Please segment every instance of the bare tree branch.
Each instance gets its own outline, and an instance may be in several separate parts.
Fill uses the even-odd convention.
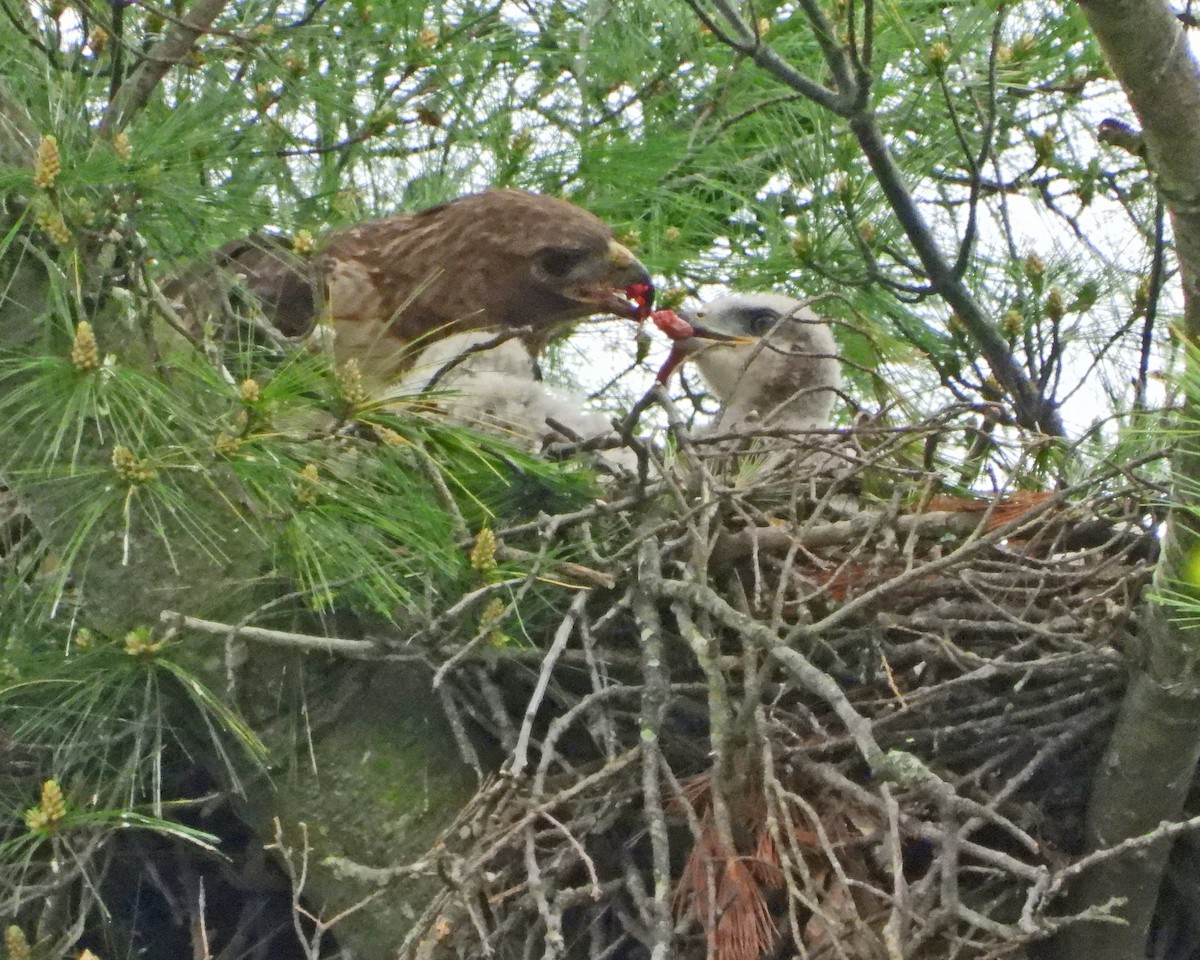
[[[99,125],[98,132],[103,137],[111,136],[122,130],[149,101],[150,97],[171,68],[179,63],[191,49],[197,39],[216,19],[228,4],[230,0],[196,0],[181,20],[173,24],[161,41],[154,45],[137,68],[118,89]]]
[[[995,376],[1013,402],[1017,421],[1029,429],[1038,429],[1052,436],[1066,435],[1056,403],[1041,394],[1034,380],[1023,370],[1004,336],[960,278],[955,265],[944,255],[908,187],[870,105],[870,88],[864,70],[854,71],[848,53],[836,42],[836,34],[817,3],[802,3],[837,86],[836,92],[809,80],[754,33],[726,0],[715,4],[727,29],[719,29],[714,16],[703,9],[699,0],[687,0],[693,9],[724,43],[747,56],[786,85],[844,119],[855,136],[883,192],[912,245],[935,291],[951,306],[989,364]]]

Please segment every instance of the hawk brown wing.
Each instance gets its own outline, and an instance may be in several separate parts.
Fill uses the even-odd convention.
[[[529,329],[523,338],[535,354],[562,322],[605,312],[632,318],[644,315],[652,295],[648,271],[599,218],[564,200],[515,190],[495,190],[466,196],[424,211],[371,221],[329,233],[307,260],[288,250],[283,241],[258,238],[225,247],[216,255],[219,268],[240,277],[242,286],[258,299],[268,319],[290,337],[306,332],[323,316],[332,324],[336,360],[356,359],[365,375],[376,381],[393,379],[431,339],[471,328]]]

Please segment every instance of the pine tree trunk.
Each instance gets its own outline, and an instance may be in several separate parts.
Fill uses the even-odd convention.
[[[1160,599],[1165,591],[1200,604],[1200,591],[1186,573],[1200,543],[1195,517],[1200,466],[1200,435],[1181,435],[1174,456],[1174,504],[1156,580],[1158,589],[1143,617],[1144,655],[1129,688],[1118,723],[1096,778],[1088,815],[1088,844],[1095,851],[1147,833],[1163,822],[1180,818],[1200,752],[1200,630]],[[1185,301],[1184,329],[1190,349],[1200,341],[1200,154],[1200,75],[1179,21],[1164,0],[1085,0],[1079,4],[1142,123],[1148,159],[1158,176],[1161,193],[1171,214]],[[1166,841],[1139,850],[1136,855],[1106,860],[1086,873],[1072,896],[1072,907],[1081,908],[1125,898],[1114,911],[1126,924],[1092,923],[1078,925],[1058,940],[1059,955],[1066,960],[1123,960],[1143,956],[1170,846]],[[1198,397],[1188,397],[1181,415],[1184,426],[1196,422]],[[1187,375],[1196,377],[1197,356],[1189,353]]]

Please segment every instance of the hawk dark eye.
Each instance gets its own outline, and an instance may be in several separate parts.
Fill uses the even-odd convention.
[[[543,252],[540,256],[540,263],[542,268],[547,275],[553,277],[564,277],[580,263],[584,256],[584,252],[577,249],[551,249]]]
[[[779,315],[770,309],[759,309],[748,311],[747,325],[751,334],[755,336],[762,336],[769,332],[779,320]]]

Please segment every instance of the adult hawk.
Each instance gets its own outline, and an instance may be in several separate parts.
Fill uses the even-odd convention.
[[[392,381],[407,368],[423,346],[442,336],[473,329],[525,329],[521,338],[535,357],[560,323],[603,312],[636,319],[648,313],[653,294],[649,272],[600,219],[565,200],[513,190],[493,190],[463,197],[417,213],[393,216],[333,231],[317,242],[313,254],[302,257],[282,238],[257,236],[225,246],[214,255],[215,268],[182,277],[166,290],[181,301],[189,318],[210,320],[219,315],[214,300],[222,273],[234,275],[257,300],[266,318],[289,338],[308,334],[319,320],[327,319],[333,328],[335,360],[356,359],[365,377],[375,383]]]

